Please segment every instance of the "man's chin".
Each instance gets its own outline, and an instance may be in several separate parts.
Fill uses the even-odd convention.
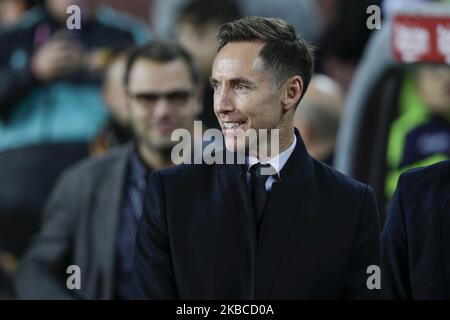
[[[150,148],[160,150],[162,150],[160,151],[172,149],[173,147],[176,143],[176,141],[171,141],[171,137],[169,135],[168,137],[164,136],[154,136],[151,141],[147,141],[147,145],[152,147]]]
[[[235,137],[230,137],[225,136],[225,146],[227,150],[231,152],[235,152],[244,153],[246,150],[247,149],[245,143],[241,143],[241,141],[236,141],[239,140]]]

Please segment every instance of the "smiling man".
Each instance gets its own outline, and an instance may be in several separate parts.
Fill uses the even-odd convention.
[[[214,109],[225,137],[225,152],[245,153],[245,164],[186,164],[152,174],[138,231],[134,267],[136,293],[139,298],[160,299],[307,299],[372,298],[378,295],[376,290],[367,289],[368,266],[379,264],[379,235],[378,216],[373,194],[370,188],[343,175],[309,156],[298,132],[293,125],[294,113],[307,88],[313,69],[313,55],[310,46],[296,34],[294,28],[283,20],[258,17],[247,17],[222,26],[218,34],[219,50],[213,65],[211,80],[214,90]],[[278,153],[269,158],[262,158],[259,150],[267,147],[267,143],[257,138],[241,139],[252,131],[259,133],[262,129],[276,129]],[[261,175],[262,168],[271,167],[271,175]],[[257,152],[251,152],[253,143],[257,145]]]
[[[280,70],[280,73],[292,74],[288,82],[283,79],[273,79],[274,70],[265,67],[271,63],[265,55],[272,54],[271,50],[275,51],[271,44],[261,41],[235,41],[226,45],[225,40],[221,40],[219,52],[216,57],[213,67],[211,82],[214,89],[214,100],[215,112],[223,131],[227,149],[234,151],[243,151],[254,141],[239,139],[239,135],[245,134],[250,129],[278,129],[280,134],[279,149],[284,151],[293,143],[295,138],[293,125],[289,125],[289,120],[308,84],[312,71],[313,61],[311,49],[305,44],[304,52],[298,52],[298,57],[293,52],[291,58],[279,51],[280,59],[286,59],[287,64],[289,58],[298,59],[298,66],[293,66],[291,70]],[[301,71],[305,76],[305,83],[299,75]],[[273,105],[279,105],[278,109]],[[305,57],[300,56],[305,53]],[[222,29],[223,34],[226,30]],[[239,32],[236,28],[235,32]]]
[[[146,186],[145,176],[156,170],[173,165],[170,155],[172,146],[171,133],[174,128],[192,130],[194,119],[201,110],[198,72],[190,55],[177,44],[153,41],[149,44],[137,47],[129,53],[122,77],[126,90],[126,107],[135,138],[133,143],[110,150],[101,156],[86,159],[64,173],[55,187],[45,209],[43,227],[21,262],[17,279],[17,292],[20,299],[129,299],[134,297],[131,282],[131,276],[135,238]],[[65,270],[71,265],[79,266],[81,273],[80,290],[71,290],[66,284],[68,275]]]

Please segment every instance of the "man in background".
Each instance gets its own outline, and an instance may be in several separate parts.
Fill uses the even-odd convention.
[[[199,67],[204,85],[204,108],[200,118],[206,128],[220,128],[213,111],[213,92],[209,82],[212,65],[216,52],[216,42],[215,37],[219,29],[222,24],[239,18],[239,10],[237,4],[231,0],[210,1],[208,0],[192,0],[185,3],[182,7],[179,14],[176,27],[176,35],[178,42],[191,53]]]
[[[175,143],[170,137],[174,129],[182,128],[192,131],[194,119],[201,110],[198,82],[199,76],[189,55],[176,44],[154,42],[149,45],[136,48],[128,56],[125,76],[130,122],[136,138],[134,144],[111,150],[102,156],[83,161],[63,174],[46,205],[44,223],[41,231],[20,264],[17,285],[18,297],[24,299],[131,299],[131,268],[137,224],[142,210],[143,194],[147,187],[145,177],[152,171],[172,166],[171,150]],[[69,290],[66,285],[67,275],[66,270],[69,265],[79,265],[82,274],[80,290]]]
[[[0,3],[0,31],[5,28],[7,28],[13,25],[18,22],[26,11],[36,4],[39,0],[2,0]]]
[[[100,97],[100,84],[103,71],[112,56],[144,38],[135,36],[135,29],[145,30],[146,35],[145,40],[149,39],[147,29],[135,22],[122,18],[117,13],[112,20],[111,15],[105,14],[103,9],[98,9],[87,1],[75,0],[46,0],[43,4],[35,7],[26,14],[20,23],[2,33],[0,39],[0,151],[35,144],[74,141],[85,142],[94,135],[106,117],[106,111]],[[65,12],[70,5],[78,5],[81,10],[81,29],[68,30],[66,22],[70,15]]]
[[[132,139],[132,131],[130,121],[129,109],[127,106],[127,92],[123,81],[125,76],[127,57],[127,53],[123,53],[115,57],[106,70],[102,86],[102,96],[106,106],[109,110],[110,116],[106,123],[102,127],[91,142],[90,151],[90,155],[98,155],[102,154],[111,148],[124,144]]]
[[[450,192],[450,161],[446,160],[426,167],[412,169],[402,174],[399,180],[397,188],[391,203],[382,234],[381,240],[382,280],[381,285],[387,299],[420,300],[428,299],[437,300],[448,300],[450,296],[449,292],[450,284],[449,270],[450,262]]]
[[[338,83],[332,79],[324,75],[317,74],[312,77],[308,91],[302,101],[301,105],[296,111],[294,122],[295,126],[299,129],[308,151],[313,157],[324,162],[329,165],[333,165],[333,158],[341,115],[343,111],[344,99],[343,92]]]

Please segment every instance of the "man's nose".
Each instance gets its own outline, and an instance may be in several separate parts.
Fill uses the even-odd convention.
[[[154,105],[153,117],[158,118],[162,118],[170,116],[172,112],[172,108],[169,102],[166,98],[160,98],[156,103],[155,107]]]
[[[231,97],[230,96],[230,92],[229,90],[224,88],[214,97],[214,104],[216,108],[216,111],[220,113],[229,113],[233,111],[234,111],[234,105]]]

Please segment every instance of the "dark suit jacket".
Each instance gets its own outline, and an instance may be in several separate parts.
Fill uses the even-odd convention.
[[[366,268],[371,265],[379,265],[379,231],[378,216],[373,194],[370,188],[347,177],[309,156],[297,131],[297,144],[293,153],[283,168],[281,174],[281,181],[273,184],[257,239],[254,216],[244,170],[241,165],[183,165],[151,174],[144,212],[138,229],[134,269],[136,292],[138,298],[176,299],[304,299],[371,298],[377,294],[366,287]]]
[[[450,293],[450,161],[445,161],[428,167],[412,170],[402,175],[399,181],[396,192],[392,201],[382,235],[382,284],[386,297],[393,299],[450,299]]]
[[[127,164],[132,152],[132,146],[128,145],[111,151],[104,155],[97,158],[87,159],[64,173],[55,187],[44,211],[44,220],[42,228],[20,264],[16,284],[19,299],[70,299],[74,298],[91,299],[113,299],[114,290],[113,275],[116,229],[118,224],[126,179]],[[67,277],[66,270],[69,265],[78,265],[81,270],[81,290],[68,290],[66,286]]]

